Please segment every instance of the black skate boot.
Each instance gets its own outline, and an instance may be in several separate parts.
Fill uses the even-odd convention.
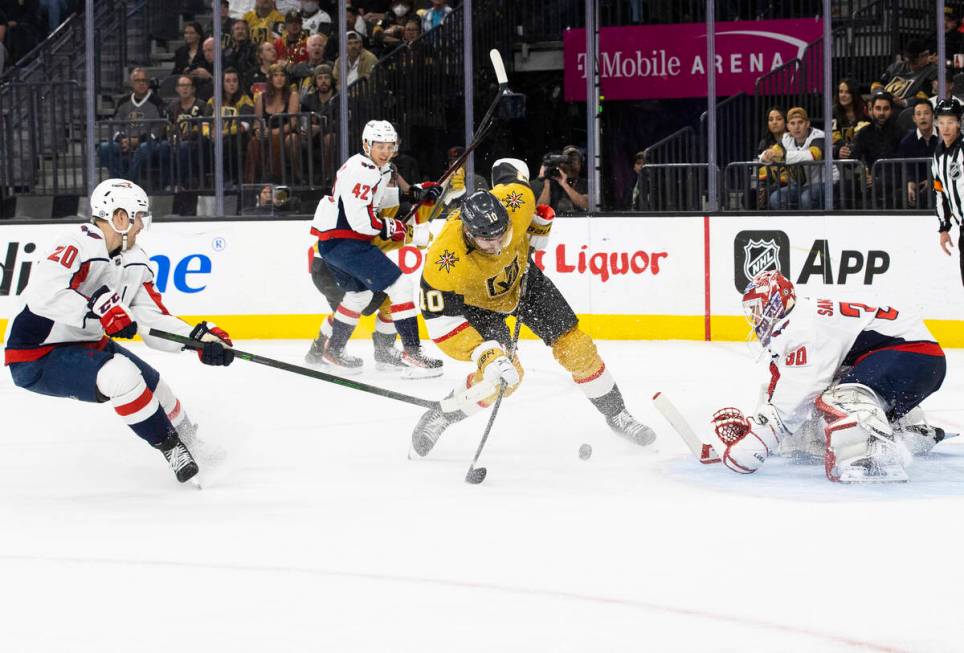
[[[403,378],[431,378],[439,376],[443,373],[443,361],[425,355],[420,347],[412,347],[405,350],[402,354],[402,360],[407,368],[403,374]]]
[[[361,373],[363,362],[361,358],[347,355],[343,349],[335,349],[331,347],[329,343],[325,348],[323,356],[323,360],[326,364],[331,366],[344,375],[355,375]]]
[[[394,334],[390,334],[380,333],[376,331],[372,336],[374,347],[374,358],[377,371],[400,372],[406,370],[407,366],[403,361],[403,353],[393,346],[396,338]]]
[[[191,479],[198,473],[199,469],[191,453],[187,448],[180,440],[176,432],[171,432],[167,439],[159,444],[154,446],[159,449],[175,473],[176,477],[179,482],[183,483]]]
[[[327,339],[325,335],[319,333],[318,337],[312,342],[309,351],[305,356],[305,361],[310,365],[321,365],[325,364],[323,357]]]
[[[465,419],[466,415],[461,411],[456,411],[452,413],[445,413],[439,408],[432,408],[422,415],[412,434],[412,448],[418,456],[424,457],[431,451],[446,428],[452,424]]]
[[[652,444],[656,438],[655,432],[649,427],[635,420],[625,408],[617,413],[606,418],[606,422],[615,433],[640,446],[646,446]]]

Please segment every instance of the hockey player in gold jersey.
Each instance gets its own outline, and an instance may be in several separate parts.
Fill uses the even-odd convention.
[[[492,168],[492,191],[478,191],[467,197],[459,213],[453,214],[435,239],[426,256],[420,291],[420,305],[431,337],[443,352],[454,359],[473,362],[477,369],[441,402],[441,409],[430,409],[421,417],[412,437],[414,451],[424,457],[433,447],[446,427],[494,403],[501,382],[506,384],[506,397],[521,383],[524,371],[518,356],[506,352],[511,339],[505,320],[513,311],[553,352],[554,356],[606,420],[612,431],[643,447],[655,441],[655,432],[629,415],[618,387],[589,336],[579,328],[577,316],[554,284],[529,259],[530,248],[545,249],[554,214],[550,206],[537,205],[528,181],[527,164],[517,159],[499,159]],[[519,281],[527,274],[523,292]]]

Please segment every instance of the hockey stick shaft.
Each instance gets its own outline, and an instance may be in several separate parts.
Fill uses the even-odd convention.
[[[699,461],[704,464],[709,464],[721,462],[720,458],[713,446],[702,441],[673,403],[662,392],[657,392],[653,399],[654,405]]]
[[[316,370],[292,364],[232,348],[236,358],[286,371],[368,393],[427,408],[438,408],[438,402],[401,393],[348,379]],[[148,332],[151,336],[178,343],[195,350],[203,348],[203,343],[193,339],[153,328]]]

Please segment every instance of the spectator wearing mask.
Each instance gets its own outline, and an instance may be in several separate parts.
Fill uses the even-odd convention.
[[[362,38],[357,32],[351,31],[346,34],[348,59],[347,64],[347,81],[349,86],[359,79],[367,78],[371,73],[377,63],[375,55],[363,47]],[[340,57],[334,61],[333,72],[337,87],[342,88],[339,79]]]
[[[258,45],[252,42],[249,37],[249,26],[245,20],[234,20],[231,27],[233,47],[229,50],[223,53],[223,60],[226,65],[237,70],[242,80],[247,79],[248,75],[259,65],[258,58]]]
[[[808,164],[823,160],[824,131],[812,127],[806,110],[801,107],[793,107],[787,113],[788,133],[784,134],[780,145],[764,151],[759,158],[765,163],[785,163],[790,167],[788,184],[769,195],[769,206],[771,210],[789,209],[794,210],[799,209],[806,210],[823,208],[824,202],[823,175],[819,165],[793,165],[797,164]]]
[[[328,13],[320,8],[320,3],[316,0],[301,0],[301,6],[302,28],[311,35],[322,34],[327,37],[332,32],[332,18]]]
[[[256,0],[254,10],[247,12],[244,16],[244,20],[248,23],[251,41],[259,44],[265,42],[273,43],[275,39],[279,37],[284,30],[285,17],[276,9],[274,0]]]
[[[285,16],[285,33],[274,41],[274,45],[277,55],[277,61],[286,67],[289,73],[294,65],[307,60],[308,56],[306,48],[306,42],[308,35],[302,28],[301,16],[299,12],[292,11]]]
[[[315,86],[315,72],[319,66],[328,65],[331,71],[330,64],[326,59],[325,54],[327,43],[327,37],[323,34],[312,34],[306,41],[307,60],[293,66],[290,72],[293,79],[298,86],[299,93],[303,99]]]
[[[929,101],[919,100],[914,107],[914,118],[915,128],[905,135],[898,145],[897,158],[932,158],[940,138],[939,134],[934,124],[934,110]],[[928,164],[909,164],[904,172],[907,180],[907,200],[909,206],[917,206],[917,198],[921,191],[925,190],[928,183]]]
[[[553,169],[543,164],[540,168],[539,176],[532,185],[538,197],[537,204],[548,204],[558,213],[571,213],[585,210],[588,206],[588,185],[586,180],[581,177],[582,163],[581,153],[577,147],[570,145],[563,149],[562,154],[568,160]]]
[[[188,74],[195,69],[202,66],[204,59],[202,43],[204,39],[203,27],[197,22],[189,22],[184,25],[183,32],[184,45],[175,50],[173,75]]]
[[[384,53],[391,51],[404,40],[404,29],[408,22],[414,20],[418,25],[416,34],[421,34],[421,20],[415,11],[411,0],[397,0],[383,16],[371,29],[372,47]]]
[[[426,32],[439,26],[453,10],[448,4],[448,0],[431,0],[432,8],[423,15],[422,31]]]
[[[932,61],[932,53],[922,39],[912,39],[906,45],[903,60],[890,66],[882,75],[880,81],[870,85],[873,93],[882,87],[893,99],[893,103],[902,108],[906,107],[913,98],[919,97],[927,99],[933,82],[937,77],[937,64]]]
[[[110,142],[103,142],[98,147],[100,165],[107,167],[112,178],[124,178],[146,186],[141,177],[145,170],[144,166],[149,165],[158,149],[158,144],[164,133],[164,127],[157,121],[166,118],[166,112],[162,99],[150,89],[150,78],[144,68],[137,67],[131,71],[130,78],[132,93],[127,100],[118,106],[113,118],[115,131]],[[162,179],[162,186],[166,184],[166,180]]]

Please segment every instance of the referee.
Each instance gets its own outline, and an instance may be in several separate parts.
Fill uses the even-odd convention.
[[[953,220],[960,226],[964,220],[964,150],[962,150],[961,121],[964,105],[953,96],[937,103],[935,111],[937,127],[942,140],[937,146],[932,163],[932,171],[936,194],[936,208],[939,221],[940,247],[948,256],[952,255],[953,246],[950,233]],[[961,257],[962,284],[964,282],[964,228],[960,228],[958,247]]]

